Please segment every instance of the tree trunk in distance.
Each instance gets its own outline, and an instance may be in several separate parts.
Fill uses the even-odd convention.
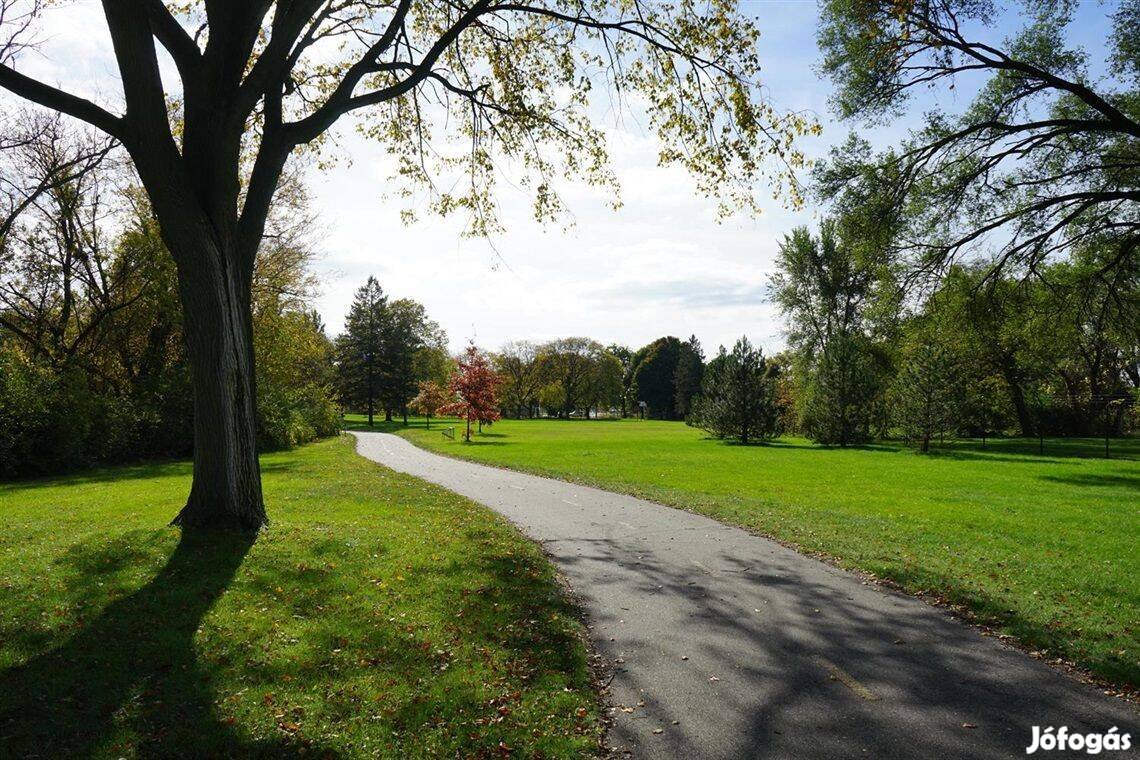
[[[1013,375],[1012,370],[1003,370],[1002,375],[1010,395],[1011,400],[1014,405],[1019,427],[1021,431],[1021,435],[1027,437],[1032,435],[1034,426],[1032,417],[1026,401],[1024,392],[1020,384]]]

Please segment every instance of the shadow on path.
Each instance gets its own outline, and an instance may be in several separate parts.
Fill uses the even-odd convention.
[[[546,541],[543,546],[569,576],[591,579],[582,593],[593,612],[594,633],[601,653],[619,665],[611,686],[618,707],[634,706],[633,712],[618,711],[611,737],[614,745],[639,757],[812,758],[988,758],[1024,756],[1032,725],[1061,724],[1087,732],[1134,724],[1135,714],[1126,703],[1102,699],[1096,692],[994,642],[903,595],[834,582],[845,574],[828,567],[804,569],[725,551],[705,556],[697,573],[677,562],[674,555],[612,539]]]

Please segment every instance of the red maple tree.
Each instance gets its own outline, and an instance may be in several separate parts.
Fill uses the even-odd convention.
[[[448,389],[455,395],[456,400],[441,407],[438,413],[458,416],[466,420],[465,440],[470,442],[472,421],[488,424],[500,418],[499,405],[497,395],[500,378],[492,368],[487,358],[473,344],[468,346],[463,355],[458,361],[457,371],[451,376]]]

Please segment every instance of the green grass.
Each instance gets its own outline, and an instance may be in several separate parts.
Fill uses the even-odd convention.
[[[703,433],[679,423],[631,421],[538,421],[502,421],[468,445],[416,426],[401,433],[426,448],[466,458],[592,484],[696,511],[760,532],[893,581],[908,590],[935,595],[1051,657],[1075,661],[1112,683],[1140,686],[1140,440],[1112,441],[1115,459],[1102,460],[1103,440],[1045,441],[1045,456],[1037,456],[1037,440],[992,440],[984,451],[978,442],[956,442],[927,457],[893,444],[840,449],[820,447],[803,440],[784,439],[770,445],[745,447],[708,439]]]
[[[0,757],[223,757],[270,756],[499,757],[509,748],[523,757],[567,757],[593,753],[599,745],[600,707],[590,682],[581,624],[541,552],[490,511],[443,490],[357,458],[346,439],[332,439],[289,452],[263,456],[264,485],[273,525],[252,544],[237,538],[184,539],[165,523],[176,513],[188,490],[190,469],[186,463],[152,464],[0,486]]]

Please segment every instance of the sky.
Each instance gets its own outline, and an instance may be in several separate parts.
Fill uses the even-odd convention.
[[[766,298],[766,286],[779,238],[797,224],[812,223],[812,210],[793,212],[778,201],[768,201],[759,217],[738,216],[718,222],[714,202],[697,195],[692,178],[682,169],[657,167],[657,140],[633,118],[603,120],[623,205],[616,212],[607,205],[608,196],[586,187],[570,187],[565,196],[572,215],[569,225],[541,225],[533,220],[526,197],[505,189],[500,198],[506,231],[489,242],[461,237],[463,219],[443,220],[424,215],[412,226],[400,222],[400,202],[382,198],[388,163],[380,147],[346,134],[342,148],[352,154],[352,166],[311,174],[309,186],[327,231],[319,266],[325,286],[318,305],[331,332],[339,329],[355,288],[373,273],[390,295],[417,299],[447,331],[453,350],[472,340],[492,350],[508,340],[545,340],[574,335],[638,347],[662,335],[697,336],[709,353],[745,334],[769,351],[781,346],[781,319]],[[782,109],[807,111],[826,122],[829,86],[814,76],[816,5],[813,1],[748,3],[761,18],[762,81],[775,104]],[[803,140],[802,150],[820,156],[831,142],[841,140],[847,128],[827,124],[823,139]]]
[[[572,185],[564,195],[572,214],[569,224],[541,225],[533,220],[528,197],[505,186],[499,198],[505,232],[488,241],[462,237],[463,221],[423,215],[410,226],[400,219],[404,201],[390,196],[390,161],[382,148],[345,127],[338,129],[340,163],[329,169],[308,171],[308,185],[319,220],[313,236],[319,254],[315,269],[321,283],[317,306],[331,335],[339,331],[355,290],[372,274],[391,297],[419,300],[448,333],[451,348],[459,351],[470,339],[491,350],[510,340],[544,340],[577,335],[636,348],[662,335],[698,336],[708,354],[746,334],[769,353],[782,347],[782,320],[765,295],[780,238],[797,225],[817,223],[820,209],[791,210],[779,201],[768,201],[759,217],[739,216],[718,222],[714,203],[698,195],[688,174],[682,169],[657,167],[657,142],[634,114],[603,120],[623,205],[614,212],[607,196],[592,188]],[[744,0],[745,11],[759,18],[762,83],[776,107],[813,114],[823,125],[823,135],[799,142],[806,155],[819,158],[857,126],[835,122],[827,108],[832,85],[815,74],[817,8],[814,0]],[[25,72],[107,103],[118,88],[107,34],[97,5],[82,3],[48,14],[42,55],[20,63]],[[864,134],[880,147],[895,143],[916,120],[920,106],[911,117]],[[1098,46],[1105,37],[1102,8],[1075,25],[1082,42]],[[970,88],[960,88],[938,97],[965,98]]]

